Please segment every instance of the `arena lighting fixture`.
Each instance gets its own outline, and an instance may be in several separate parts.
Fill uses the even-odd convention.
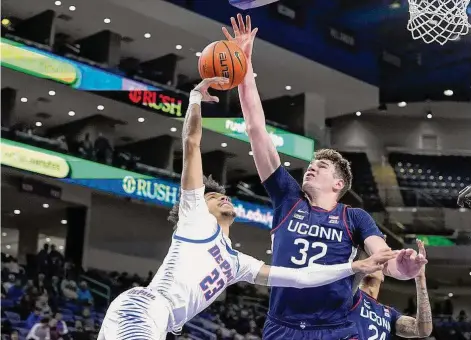
[[[358,110],[355,114],[357,115],[355,116],[359,116],[357,117],[361,116],[362,113],[359,111]]]
[[[111,21],[111,19],[109,18],[105,18],[104,21],[105,24],[109,24]]]
[[[286,88],[285,89],[289,91],[290,90],[293,88],[289,85],[288,85],[284,87]]]
[[[466,212],[466,208],[462,207],[460,209],[459,207],[459,212]]]
[[[254,73],[254,78],[258,77],[257,76],[257,73]]]
[[[248,154],[251,156],[253,156],[253,152],[251,151],[250,150]]]
[[[451,96],[453,95],[453,91],[450,89],[448,89],[444,91],[444,95],[447,96]]]
[[[292,164],[288,161],[286,161],[285,163],[284,161],[284,166],[288,167]]]
[[[272,250],[268,249],[267,251],[266,249],[266,254],[269,255],[273,254],[272,253]]]
[[[403,101],[402,101],[397,104],[397,106],[402,108],[407,106],[407,103]]]
[[[55,1],[55,4],[56,6],[60,6],[62,4],[61,1]]]
[[[49,243],[50,241],[51,243],[51,239],[48,237],[44,240]]]
[[[70,11],[75,11],[76,9],[77,8],[73,5],[69,6],[69,8]]]
[[[235,246],[237,248],[241,247],[241,244],[240,243],[236,243]]]
[[[45,203],[42,205],[44,209],[45,207],[46,209],[49,208],[49,204]]]
[[[136,120],[138,120],[138,122],[142,123],[143,121],[144,123],[145,119],[146,118],[140,117]]]
[[[38,127],[41,127],[42,125],[42,123],[38,121],[39,122],[37,122],[34,124]]]
[[[392,9],[397,9],[401,8],[401,2],[398,0],[394,0],[389,4],[389,8]]]
[[[70,111],[69,110],[68,115],[72,117],[73,115],[74,117],[76,113],[74,111]]]
[[[179,44],[174,47],[178,50],[181,50],[182,49],[182,45]]]
[[[63,219],[62,221],[61,219],[61,224],[65,225],[66,223],[67,225],[67,220]]]
[[[2,232],[2,236],[5,237],[7,236],[7,233],[6,232]]]
[[[425,116],[429,119],[431,119],[433,117],[432,113],[427,113],[427,116]]]
[[[6,249],[11,249],[11,245],[6,245]]]
[[[57,93],[53,90],[51,90],[47,93],[51,96],[55,96],[56,94]]]
[[[176,132],[177,130],[177,128],[173,127],[171,127],[170,130],[172,132]]]
[[[226,146],[227,148],[227,143],[223,142],[222,144],[221,142],[221,147],[225,148]]]
[[[195,55],[196,57],[200,57],[202,53],[200,52],[196,52]]]
[[[146,33],[145,32],[144,37],[147,39],[151,38],[151,34],[150,33]]]
[[[16,209],[12,212],[16,215],[18,215],[22,212],[18,209]]]
[[[1,24],[4,26],[9,26],[11,22],[8,18],[5,18],[1,20]]]
[[[98,110],[103,111],[104,110],[104,106],[102,105],[98,105],[97,108]]]
[[[65,247],[61,245],[60,247],[59,245],[59,250],[63,250],[64,248]]]
[[[452,298],[450,297],[453,297],[453,293],[449,293],[448,296],[448,297]]]
[[[29,100],[25,97],[23,97],[19,100],[23,103],[25,103]]]

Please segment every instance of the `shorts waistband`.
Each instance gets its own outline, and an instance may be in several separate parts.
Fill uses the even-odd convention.
[[[271,321],[278,324],[291,328],[295,329],[308,330],[320,330],[336,328],[348,328],[353,326],[353,323],[346,320],[346,321],[342,322],[327,324],[320,325],[314,320],[291,321],[283,320],[273,316],[267,313],[267,318]]]

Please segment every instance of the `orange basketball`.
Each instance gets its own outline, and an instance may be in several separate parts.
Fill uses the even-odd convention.
[[[214,89],[221,90],[229,90],[239,85],[243,80],[247,71],[247,64],[245,55],[238,46],[238,45],[230,41],[217,41],[210,44],[203,50],[198,63],[198,68],[201,78],[224,77],[230,80],[228,84],[220,85],[219,84],[211,85]]]

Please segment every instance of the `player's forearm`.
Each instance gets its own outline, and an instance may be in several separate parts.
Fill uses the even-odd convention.
[[[239,96],[242,110],[246,126],[247,133],[250,135],[251,132],[259,130],[266,130],[266,123],[262,103],[258,91],[251,62],[247,62],[247,73],[242,83],[238,87]]]
[[[183,126],[182,133],[183,147],[184,147],[191,143],[199,145],[201,140],[202,134],[202,126],[201,107],[201,103],[193,103],[189,105],[185,118]],[[192,91],[190,96],[199,97],[201,98],[201,94],[196,91]]]
[[[282,267],[268,266],[269,272],[264,281],[262,280],[257,280],[256,283],[270,286],[281,287],[285,287],[302,288],[323,286],[354,274],[351,263],[344,263],[346,264],[330,265],[325,266],[315,264],[305,268],[297,269]]]
[[[426,280],[425,275],[422,274],[415,278],[416,287],[417,293],[417,311],[416,316],[417,328],[418,336],[423,337],[430,336],[433,328],[431,308],[426,284]]]

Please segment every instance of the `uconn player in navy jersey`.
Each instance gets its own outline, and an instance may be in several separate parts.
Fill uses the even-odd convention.
[[[403,338],[422,338],[430,336],[433,327],[431,309],[426,285],[425,270],[422,270],[415,279],[417,294],[417,312],[415,318],[401,315],[393,308],[383,305],[377,301],[381,285],[384,280],[384,275],[381,271],[365,276],[360,283],[360,289],[355,293],[352,309],[348,318],[356,324],[360,339],[365,340],[388,340],[393,339],[393,335],[397,335]],[[422,241],[417,241],[419,253],[426,257],[425,249]],[[357,276],[364,276],[360,274]]]
[[[248,70],[243,82],[238,87],[239,97],[254,158],[258,173],[271,199],[274,208],[272,253],[273,265],[280,265],[294,268],[302,268],[314,264],[336,264],[353,260],[357,245],[362,245],[370,255],[388,248],[372,218],[363,210],[349,208],[337,202],[351,186],[352,177],[349,163],[338,153],[332,150],[319,151],[308,167],[301,187],[281,165],[280,158],[266,127],[263,109],[256,85],[252,62],[252,50],[257,29],[252,30],[250,16],[245,19],[239,14],[236,19],[231,18],[234,37],[223,27],[223,32],[228,40],[235,42],[245,53],[248,64]],[[265,340],[291,339],[296,338],[330,340],[355,338],[356,330],[346,317],[352,304],[352,278],[347,278],[323,287],[299,290],[294,288],[272,288],[269,311],[263,334]],[[397,258],[389,261],[383,270],[385,274],[403,280],[414,278],[427,261],[413,251],[407,253],[402,249]]]
[[[135,287],[121,294],[110,304],[97,340],[163,340],[168,332],[178,333],[184,324],[212,303],[224,290],[227,286],[240,281],[265,285],[301,288],[327,284],[346,277],[358,272],[369,273],[379,270],[385,262],[397,255],[393,251],[387,250],[370,259],[348,263],[326,266],[318,265],[298,269],[269,266],[260,261],[232,249],[229,233],[229,229],[235,219],[235,212],[230,200],[224,193],[224,188],[211,179],[205,179],[203,175],[200,145],[202,134],[200,101],[217,101],[217,97],[210,96],[207,91],[209,84],[227,82],[223,77],[203,80],[190,94],[190,103],[183,129],[183,166],[180,201],[172,209],[169,220],[174,223],[176,227],[169,250],[160,268],[148,287]]]

